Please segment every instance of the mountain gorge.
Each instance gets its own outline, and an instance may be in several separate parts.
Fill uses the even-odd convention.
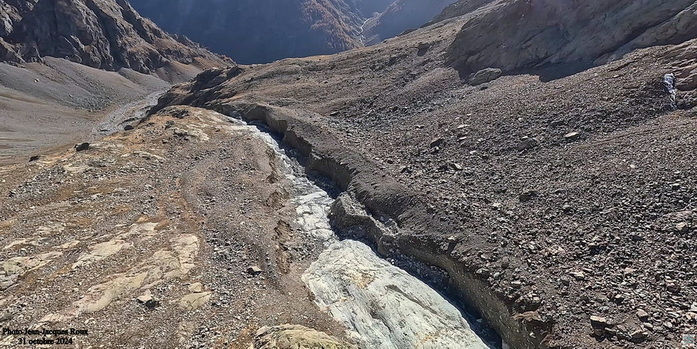
[[[250,0],[236,1],[207,0],[203,1],[185,0],[168,1],[160,0],[132,0],[132,4],[140,12],[170,32],[185,35],[217,52],[228,55],[240,63],[264,63],[288,57],[299,57],[322,54],[330,54],[375,43],[398,34],[405,30],[416,28],[428,21],[454,0],[381,0],[377,1],[357,0],[310,0],[254,1]]]
[[[694,259],[697,223],[697,1],[493,0],[425,1],[393,0],[193,1],[132,0],[153,22],[140,16],[123,0],[8,0],[0,3],[0,42],[5,60],[0,66],[0,322],[4,328],[86,329],[90,335],[70,337],[80,347],[284,349],[409,349],[627,349],[690,347],[697,333],[697,266]],[[244,65],[211,53],[180,34],[245,63],[274,62]],[[40,338],[2,333],[0,345]]]

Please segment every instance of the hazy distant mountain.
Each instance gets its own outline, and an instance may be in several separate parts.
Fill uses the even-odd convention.
[[[364,27],[364,42],[367,44],[376,44],[384,39],[398,35],[407,29],[420,27],[442,11],[447,6],[455,2],[457,0],[432,0],[428,1],[420,0],[398,0],[393,3],[383,12],[369,20]]]
[[[283,58],[334,53],[364,45],[364,25],[369,18],[378,19],[371,21],[371,43],[395,35],[409,28],[418,27],[427,22],[454,0],[254,0],[131,0],[134,7],[140,12],[168,31],[184,35],[216,52],[223,53],[242,63],[263,63]]]

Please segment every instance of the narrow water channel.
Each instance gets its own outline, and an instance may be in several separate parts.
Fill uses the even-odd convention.
[[[310,238],[324,243],[326,248],[304,273],[302,279],[314,295],[316,304],[332,315],[334,319],[345,326],[349,334],[362,348],[391,349],[420,348],[429,349],[466,349],[495,348],[478,337],[460,311],[442,295],[422,281],[378,256],[369,246],[361,242],[350,240],[340,240],[331,229],[328,214],[334,199],[305,175],[303,168],[280,148],[279,143],[261,126],[248,125],[249,129],[260,138],[275,152],[282,165],[283,174],[294,184],[293,202],[296,207],[298,225]],[[231,118],[236,123],[242,122]]]

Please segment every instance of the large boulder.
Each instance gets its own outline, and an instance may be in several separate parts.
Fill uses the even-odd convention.
[[[470,77],[469,84],[475,86],[483,84],[494,80],[499,78],[502,74],[502,70],[497,68],[487,68],[479,71],[475,73]]]

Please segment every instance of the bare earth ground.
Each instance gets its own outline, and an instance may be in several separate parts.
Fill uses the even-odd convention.
[[[697,283],[695,265],[697,128],[694,90],[696,42],[641,50],[615,62],[573,74],[559,74],[562,67],[525,71],[476,87],[463,84],[455,70],[444,66],[442,53],[462,24],[462,18],[440,23],[372,47],[329,56],[285,60],[267,65],[246,67],[244,73],[221,84],[217,74],[202,75],[194,83],[176,87],[160,104],[190,104],[219,110],[257,104],[269,106],[285,119],[315,126],[304,133],[300,125],[293,130],[293,139],[311,139],[309,147],[322,149],[324,158],[348,159],[352,177],[367,173],[382,173],[383,180],[396,179],[405,197],[417,197],[424,205],[417,220],[391,216],[403,226],[404,248],[420,249],[414,241],[422,242],[426,254],[446,256],[467,274],[489,286],[517,321],[550,327],[543,345],[567,348],[676,348],[684,336],[697,333]],[[679,77],[678,110],[673,109],[661,79],[670,71]],[[359,160],[341,155],[349,150],[363,154]],[[379,180],[360,187],[380,188]]]
[[[293,323],[341,335],[339,326],[316,308],[299,276],[320,251],[294,233],[295,210],[289,203],[290,184],[279,171],[275,155],[265,144],[242,127],[231,124],[219,114],[201,109],[182,108],[153,117],[133,131],[116,133],[92,144],[88,150],[76,152],[71,146],[43,153],[40,161],[18,163],[0,168],[0,298],[2,327],[13,329],[36,328],[89,330],[86,336],[71,336],[78,347],[169,348],[178,347],[223,348],[247,348],[255,331],[261,326]],[[0,343],[10,345],[23,338],[31,339],[40,337],[3,335]]]
[[[173,63],[167,68],[160,69],[153,75],[146,75],[127,69],[111,72],[95,69],[65,60],[46,57],[43,63],[29,63],[18,66],[0,63],[0,163],[6,162],[20,154],[26,157],[39,154],[43,147],[52,147],[89,140],[87,136],[100,121],[130,102],[137,101],[156,91],[167,89],[171,84],[189,80],[201,71],[202,67]]]

